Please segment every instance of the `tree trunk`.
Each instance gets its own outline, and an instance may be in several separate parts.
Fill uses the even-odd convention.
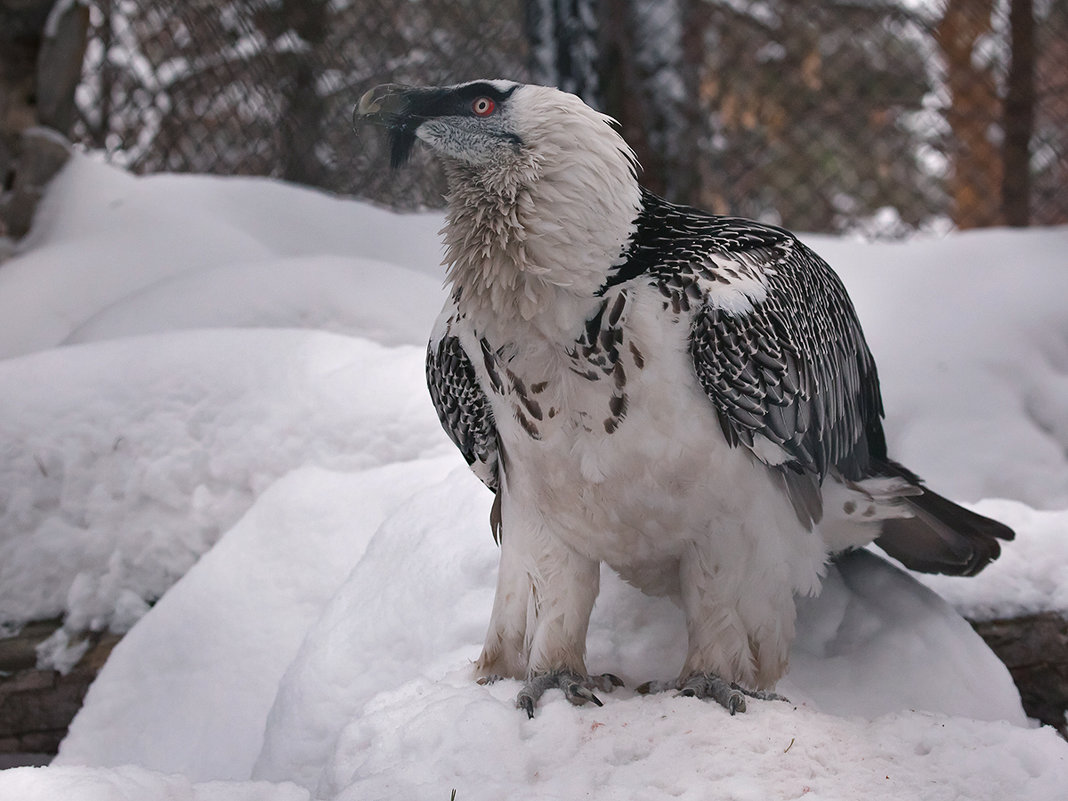
[[[37,205],[46,185],[66,161],[70,149],[64,138],[69,133],[74,117],[74,92],[80,80],[88,33],[89,13],[87,6],[79,3],[57,7],[55,0],[0,0],[0,237],[20,238],[29,230]],[[50,133],[39,126],[52,128]]]
[[[1002,119],[1001,106],[992,65],[976,63],[976,48],[983,39],[993,35],[992,22],[993,0],[947,0],[943,17],[936,28],[935,37],[944,58],[950,103],[945,116],[953,134],[946,151],[951,163],[949,188],[953,203],[952,220],[959,229],[966,229],[996,225],[1001,222],[1002,157],[992,127]]]
[[[597,18],[593,7],[595,0],[525,0],[525,25],[530,48],[530,76],[533,83],[556,86],[563,90],[577,95],[594,108],[603,108],[597,69]]]
[[[971,624],[1008,668],[1021,694],[1022,702],[1027,715],[1055,728],[1068,740],[1068,618],[1055,613],[1043,612],[1011,619],[984,621]]]
[[[35,106],[37,62],[42,43],[45,24],[55,0],[38,0],[34,2],[13,2],[9,0],[0,0],[0,194],[12,188],[19,141],[23,130],[37,123]],[[0,235],[3,235],[3,223],[0,219]]]
[[[306,185],[317,186],[323,183],[324,167],[316,151],[316,146],[322,139],[322,126],[326,111],[326,105],[317,85],[319,71],[318,55],[326,37],[327,25],[327,3],[323,0],[283,0],[282,13],[289,28],[299,39],[297,46],[282,63],[289,66],[289,84],[286,93],[286,105],[280,129],[283,165],[282,176],[285,180]]]
[[[1012,0],[1010,12],[1011,44],[1011,64],[1008,72],[1007,89],[1004,107],[1004,120],[1002,210],[1005,223],[1012,226],[1025,227],[1030,223],[1030,145],[1034,122],[1035,89],[1034,84],[1034,17],[1032,0]]]

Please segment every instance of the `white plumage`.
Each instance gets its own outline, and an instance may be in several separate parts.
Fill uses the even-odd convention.
[[[844,288],[827,265],[786,231],[670,205],[640,188],[633,154],[608,118],[553,88],[484,81],[443,88],[380,87],[361,98],[358,112],[390,128],[394,164],[402,163],[417,137],[444,156],[450,187],[445,238],[450,296],[428,345],[428,383],[443,424],[479,477],[496,493],[494,525],[501,537],[501,563],[493,612],[478,670],[482,676],[525,679],[519,702],[531,713],[543,689],[558,685],[575,704],[596,699],[584,662],[586,634],[602,561],[647,593],[674,597],[687,619],[688,655],[673,686],[720,701],[733,712],[744,708],[743,694],[771,687],[786,669],[794,628],[794,598],[817,591],[829,555],[876,540],[917,568],[971,574],[998,554],[997,538],[1011,538],[1011,530],[962,509],[920,486],[918,478],[886,457],[876,370]]]

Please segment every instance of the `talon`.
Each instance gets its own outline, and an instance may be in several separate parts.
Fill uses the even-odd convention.
[[[622,686],[622,681],[610,673],[594,678],[584,677],[568,671],[564,670],[540,674],[527,680],[516,699],[516,707],[526,711],[529,718],[533,718],[537,702],[546,690],[552,687],[560,689],[571,704],[580,706],[591,703],[599,707],[603,706],[602,701],[593,692],[593,687],[610,691],[616,686]]]
[[[746,705],[743,694],[736,691],[731,693],[728,699],[727,708],[731,716],[734,716],[737,712],[746,713]]]
[[[592,702],[597,706],[603,706],[603,704],[589,688],[577,683],[568,684],[564,690],[566,698],[573,704],[580,706],[588,702]]]
[[[680,684],[673,682],[668,682],[657,680],[652,680],[643,683],[634,689],[638,693],[644,695],[663,692],[667,690],[677,690],[681,688]]]
[[[522,709],[527,712],[528,719],[533,719],[534,715],[534,699],[528,695],[521,693],[516,702],[516,707]]]

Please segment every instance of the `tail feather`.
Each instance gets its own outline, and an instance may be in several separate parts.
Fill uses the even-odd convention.
[[[886,552],[909,568],[921,572],[968,576],[975,575],[1001,554],[999,540],[1012,540],[1015,536],[1012,529],[999,522],[970,511],[925,488],[923,494],[905,499],[915,515],[910,518],[897,518],[883,521],[882,534],[874,541]]]
[[[923,486],[921,494],[903,499],[913,513],[913,517],[888,519],[882,523],[882,534],[874,541],[880,548],[912,570],[922,572],[966,576],[975,575],[1000,555],[1000,540],[1013,540],[1016,534],[1010,527],[964,508]],[[914,474],[891,462],[887,464],[888,472],[917,480]]]

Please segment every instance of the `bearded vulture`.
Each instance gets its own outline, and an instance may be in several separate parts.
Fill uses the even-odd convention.
[[[484,80],[444,87],[379,86],[362,96],[353,114],[387,128],[393,167],[405,163],[417,138],[443,159],[448,180],[445,262],[450,295],[428,343],[427,372],[430,394],[445,430],[480,480],[496,495],[490,523],[501,550],[496,596],[478,671],[483,682],[509,676],[524,682],[516,703],[531,716],[543,691],[558,687],[572,703],[600,702],[592,691],[620,683],[613,675],[589,676],[584,663],[585,640],[603,561],[645,593],[673,597],[685,614],[689,651],[676,680],[643,685],[714,699],[733,713],[745,710],[745,697],[776,698],[771,690],[785,671],[795,625],[795,595],[818,593],[826,563],[836,552],[876,543],[911,569],[971,576],[999,555],[998,539],[1013,539],[1012,530],[931,492],[914,473],[887,457],[877,369],[844,286],[826,262],[784,229],[668,203],[639,186],[638,163],[611,119],[557,88]]]

